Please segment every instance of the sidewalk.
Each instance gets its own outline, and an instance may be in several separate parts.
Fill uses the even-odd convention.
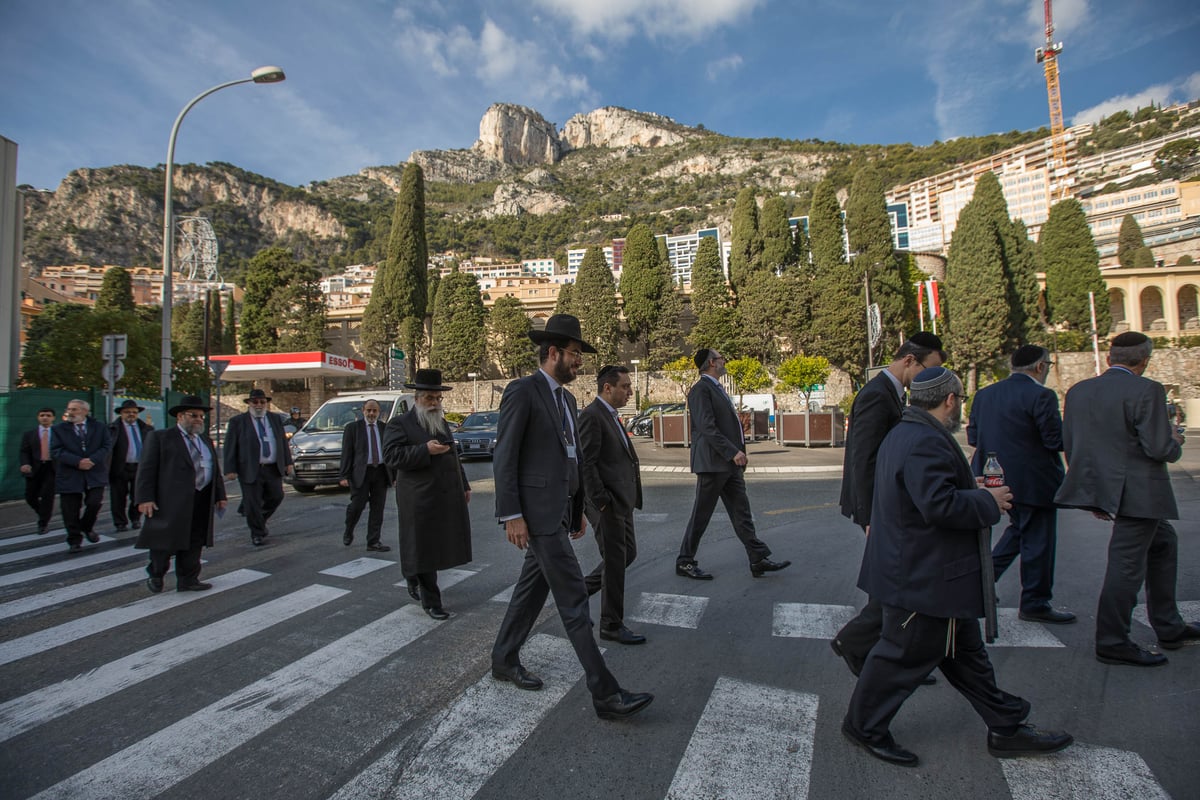
[[[845,447],[819,447],[781,446],[770,440],[759,440],[747,444],[748,473],[818,473],[841,474]],[[643,473],[690,473],[690,449],[682,446],[659,447],[649,437],[633,437],[629,440],[634,444]]]

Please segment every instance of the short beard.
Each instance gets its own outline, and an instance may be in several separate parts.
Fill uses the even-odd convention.
[[[419,407],[416,410],[416,416],[417,420],[423,429],[432,436],[437,436],[444,433],[444,417],[441,408],[437,407],[428,409]]]
[[[250,414],[257,419],[261,419],[265,418],[268,409],[264,406],[251,406],[249,409]]]
[[[568,365],[565,356],[553,365],[553,371],[552,375],[559,384],[565,386],[574,380],[575,376]]]
[[[945,420],[943,424],[946,430],[951,434],[957,433],[962,428],[962,405],[958,404],[953,415]]]

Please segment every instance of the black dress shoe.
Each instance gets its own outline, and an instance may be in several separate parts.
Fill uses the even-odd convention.
[[[123,532],[128,530],[128,525],[123,524],[119,524],[114,527],[117,532]]]
[[[1057,610],[1048,606],[1046,608],[1034,611],[1020,611],[1018,616],[1020,620],[1052,624],[1068,624],[1076,621],[1076,615],[1070,612]]]
[[[418,584],[411,582],[407,583],[407,589],[408,593],[412,599],[419,602],[420,600],[419,589]]]
[[[1132,642],[1128,642],[1117,646],[1096,646],[1095,653],[1097,660],[1106,664],[1125,665],[1147,667],[1161,666],[1167,663],[1167,659],[1165,655],[1147,650]]]
[[[89,543],[98,543],[100,539],[98,535],[93,531],[88,531],[83,534]]]
[[[346,546],[350,546],[353,542],[354,537],[352,532],[348,532],[343,534],[343,544]]]
[[[80,543],[73,543],[68,546],[68,553],[78,553],[82,552],[82,547]]]
[[[492,676],[498,680],[511,682],[519,689],[534,691],[539,690],[543,687],[543,681],[530,673],[521,665],[513,667],[492,667]]]
[[[920,760],[915,754],[899,746],[889,734],[887,742],[877,744],[864,740],[851,730],[848,724],[844,719],[842,727],[842,732],[847,739],[859,746],[878,759],[901,766],[910,767],[916,766]]]
[[[1043,731],[1030,724],[1022,724],[1015,733],[1009,736],[1002,735],[994,731],[989,731],[987,740],[988,752],[996,758],[1005,758],[1057,752],[1064,749],[1073,743],[1074,739],[1070,734],[1062,731]]]
[[[790,560],[786,560],[781,562],[773,562],[768,558],[764,558],[756,562],[752,562],[750,565],[752,576],[756,578],[761,577],[764,573],[782,570],[791,564]]]
[[[647,641],[644,635],[634,633],[625,627],[622,626],[616,629],[607,629],[601,628],[599,634],[601,639],[615,642],[626,645],[634,645],[643,644]]]
[[[162,577],[150,576],[147,578],[146,585],[150,592],[155,593],[159,593],[163,591],[164,587],[164,582]]]
[[[377,552],[386,552],[390,551],[390,547],[377,542],[377,543],[368,544],[366,548],[368,551]]]
[[[136,530],[141,528],[141,520],[133,520],[131,524],[132,529]]]
[[[197,581],[191,583],[179,585],[177,587],[177,592],[196,591],[205,591],[211,589],[213,585],[210,583]]]
[[[49,528],[48,524],[39,524],[37,530],[37,535],[43,535],[48,532]]]
[[[621,690],[614,694],[602,699],[593,699],[594,708],[599,718],[607,720],[619,720],[628,718],[640,712],[651,703],[654,698],[653,694],[647,693],[632,693]]]
[[[836,654],[843,659],[854,676],[859,676],[864,662],[855,659],[845,651],[844,646],[840,640],[836,638],[830,641],[830,647]]]
[[[1187,623],[1183,633],[1179,636],[1168,640],[1160,639],[1158,641],[1160,646],[1166,649],[1172,650],[1176,650],[1188,645],[1200,645],[1200,623]]]
[[[262,546],[264,543],[263,537],[256,535],[252,535],[252,544],[255,546]]]
[[[425,611],[430,617],[436,620],[445,620],[450,618],[450,614],[440,607],[425,608]]]
[[[703,571],[699,567],[694,561],[689,563],[677,564],[675,570],[677,575],[687,577],[698,580],[713,580],[713,575]]]

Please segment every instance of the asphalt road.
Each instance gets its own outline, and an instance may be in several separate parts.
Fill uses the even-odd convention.
[[[13,502],[0,509],[0,797],[293,799],[395,797],[562,798],[888,798],[1195,797],[1200,795],[1200,647],[1173,652],[1165,668],[1146,670],[1098,664],[1091,655],[1095,604],[1104,566],[1108,527],[1079,511],[1061,514],[1055,603],[1080,615],[1078,625],[1046,626],[1016,621],[1016,571],[999,582],[1002,641],[989,649],[1001,686],[1032,701],[1031,722],[1072,731],[1079,744],[1055,756],[1001,762],[986,753],[984,727],[964,699],[942,681],[913,695],[893,724],[896,739],[923,759],[916,770],[881,764],[843,740],[839,729],[854,679],[828,648],[827,637],[863,598],[854,586],[863,544],[861,533],[836,512],[839,476],[830,471],[751,473],[747,481],[760,535],[790,569],[755,580],[720,508],[700,549],[700,563],[717,578],[702,584],[673,575],[674,556],[693,499],[689,474],[646,471],[646,509],[637,516],[639,553],[626,578],[629,625],[650,640],[638,648],[605,643],[609,665],[625,688],[657,695],[643,715],[622,724],[598,720],[554,610],[549,608],[524,653],[524,663],[548,683],[541,693],[522,692],[488,677],[489,650],[522,558],[494,525],[490,463],[467,464],[473,486],[474,561],[442,578],[450,621],[434,623],[405,593],[395,553],[366,553],[364,519],[353,547],[341,545],[345,490],[288,495],[271,525],[269,547],[253,548],[237,514],[223,518],[203,572],[216,588],[200,593],[147,593],[132,533],[114,534],[104,511],[98,531],[113,537],[69,560],[59,532],[36,537],[28,508]],[[1181,510],[1178,594],[1187,618],[1200,619],[1200,524],[1197,458],[1172,469]],[[753,463],[836,465],[839,451],[797,455],[762,446]],[[664,454],[640,442],[647,466],[687,463],[681,451]],[[575,544],[585,572],[599,560],[591,534]],[[396,546],[395,511],[388,509],[383,542]],[[1135,614],[1135,639],[1154,641],[1143,614]]]

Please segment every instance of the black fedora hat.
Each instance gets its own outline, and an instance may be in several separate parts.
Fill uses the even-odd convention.
[[[584,353],[598,353],[595,348],[583,340],[579,321],[577,317],[567,314],[555,314],[547,320],[544,330],[529,330],[528,335],[531,340],[540,345],[545,340],[566,338],[579,342]]]
[[[450,391],[453,387],[442,384],[442,371],[437,369],[417,369],[414,382],[410,383],[405,383],[404,387],[409,389],[440,392],[443,391]]]
[[[175,416],[184,411],[191,410],[212,411],[211,406],[207,405],[203,399],[196,395],[183,396],[178,404],[168,410],[168,415]]]
[[[265,391],[258,388],[256,388],[251,390],[247,398],[245,398],[245,402],[249,403],[254,400],[259,399],[263,399],[269,402],[272,400],[272,397],[266,395]]]
[[[141,406],[134,400],[130,399],[126,399],[114,410],[118,413],[126,409],[135,408],[139,413],[145,410],[145,408]]]

